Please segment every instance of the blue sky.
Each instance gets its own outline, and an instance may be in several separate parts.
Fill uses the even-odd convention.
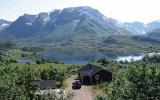
[[[32,14],[36,14],[40,12],[45,12],[50,11],[56,9],[62,9],[67,7],[84,6],[90,6],[97,9],[101,12],[107,17],[110,17],[118,20],[123,22],[127,22],[140,21],[146,23],[155,20],[160,20],[160,8],[159,3],[160,5],[160,0],[0,0],[0,18],[12,21],[16,19],[25,13]]]

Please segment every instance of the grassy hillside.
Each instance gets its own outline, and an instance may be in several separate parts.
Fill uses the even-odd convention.
[[[151,31],[153,32],[148,33],[148,36],[160,39],[160,29],[158,27],[158,29]]]
[[[14,43],[10,41],[1,39],[0,42],[0,49],[5,49],[3,48],[7,49],[5,48],[11,48],[15,46],[15,43]]]
[[[52,58],[59,59],[85,59],[89,60],[99,58],[114,58],[118,56],[122,56],[126,55],[137,54],[148,52],[148,51],[151,46],[154,47],[159,47],[160,45],[160,40],[158,39],[145,36],[116,36],[104,37],[98,36],[95,36],[91,37],[79,37],[68,42],[51,46],[46,46],[47,50],[45,50],[46,54],[45,52],[44,55]]]

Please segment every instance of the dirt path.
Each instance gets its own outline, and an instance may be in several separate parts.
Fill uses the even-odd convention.
[[[91,91],[91,87],[90,86],[86,86],[82,85],[81,89],[73,90],[72,87],[72,81],[73,83],[76,76],[74,75],[72,76],[66,80],[67,84],[68,84],[68,88],[65,90],[68,92],[73,92],[75,96],[74,96],[72,100],[93,100],[93,97]]]

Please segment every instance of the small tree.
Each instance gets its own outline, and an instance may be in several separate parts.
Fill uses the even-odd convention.
[[[94,100],[112,100],[111,97],[109,97],[106,93],[102,93],[98,95],[97,95]]]
[[[41,79],[45,80],[49,78],[49,75],[47,70],[43,69],[40,73]]]
[[[49,77],[49,79],[56,79],[57,71],[57,69],[51,66],[50,65]]]

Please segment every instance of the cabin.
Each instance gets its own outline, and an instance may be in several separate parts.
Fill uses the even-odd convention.
[[[34,94],[38,96],[50,94],[56,93],[57,92],[56,85],[56,81],[54,80],[37,80],[33,81],[33,83],[37,89]]]
[[[38,90],[52,89],[55,89],[56,87],[56,81],[54,80],[38,80],[34,81],[34,84],[36,84]]]
[[[89,64],[85,65],[79,70],[79,71],[78,75],[81,83],[85,85],[98,84],[96,83],[107,82],[112,81],[112,73],[106,70],[105,70],[102,68],[95,65]]]

